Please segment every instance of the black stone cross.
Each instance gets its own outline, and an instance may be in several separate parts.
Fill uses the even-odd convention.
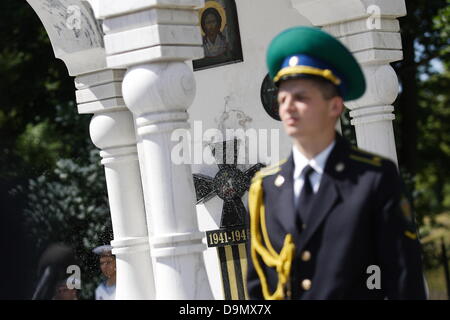
[[[238,139],[214,143],[210,146],[212,153],[216,160],[219,170],[214,178],[201,174],[194,174],[194,184],[196,192],[197,203],[204,203],[216,195],[223,199],[224,203],[221,217],[220,228],[227,228],[235,226],[241,226],[245,225],[245,221],[246,209],[241,199],[250,186],[253,175],[265,165],[259,163],[252,166],[248,169],[244,171],[239,170],[237,166],[238,153],[237,155],[238,145]],[[227,163],[227,146],[234,148],[233,160],[231,164]]]

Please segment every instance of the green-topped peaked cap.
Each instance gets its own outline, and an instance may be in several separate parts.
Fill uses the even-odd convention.
[[[363,95],[366,89],[365,78],[359,65],[349,50],[338,40],[329,34],[317,28],[304,26],[289,28],[279,34],[273,39],[268,48],[266,59],[270,77],[276,85],[283,80],[307,74],[322,77],[330,81],[337,86],[342,97],[346,101],[357,99]]]

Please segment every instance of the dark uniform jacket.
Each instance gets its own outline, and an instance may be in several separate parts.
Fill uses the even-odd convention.
[[[275,250],[280,253],[286,233],[292,234],[296,248],[290,276],[291,299],[425,299],[424,278],[422,273],[421,252],[419,243],[408,203],[402,195],[400,178],[395,164],[391,161],[352,147],[337,133],[336,143],[327,160],[318,191],[314,196],[309,208],[307,221],[299,221],[294,204],[293,181],[294,163],[292,154],[280,167],[279,171],[263,177],[263,193],[267,228],[270,240]],[[260,281],[249,255],[249,266],[247,278],[247,289],[251,299],[263,299]],[[275,270],[266,266],[260,259],[271,293],[275,290],[278,280],[278,276]],[[381,286],[377,286],[375,278],[379,274]],[[278,176],[284,177],[276,182]]]

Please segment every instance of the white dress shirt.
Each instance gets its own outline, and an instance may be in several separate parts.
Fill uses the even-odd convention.
[[[115,300],[116,286],[116,284],[109,286],[106,283],[106,281],[104,281],[96,288],[95,293],[95,300]]]
[[[314,193],[318,191],[320,186],[320,182],[324,171],[325,165],[331,151],[335,145],[335,140],[321,152],[313,158],[309,160],[293,145],[293,158],[295,167],[293,176],[294,182],[294,201],[295,207],[297,207],[299,198],[304,184],[304,176],[301,174],[303,169],[308,165],[312,167],[314,170],[309,177],[312,188]]]

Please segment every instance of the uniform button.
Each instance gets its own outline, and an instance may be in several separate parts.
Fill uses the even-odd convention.
[[[307,279],[304,279],[301,283],[302,288],[306,291],[310,290],[312,284],[311,280]]]
[[[311,259],[311,255],[310,251],[306,250],[304,251],[303,252],[301,257],[302,261],[306,262],[310,260]]]
[[[307,226],[306,224],[302,224],[302,230],[305,230]]]

